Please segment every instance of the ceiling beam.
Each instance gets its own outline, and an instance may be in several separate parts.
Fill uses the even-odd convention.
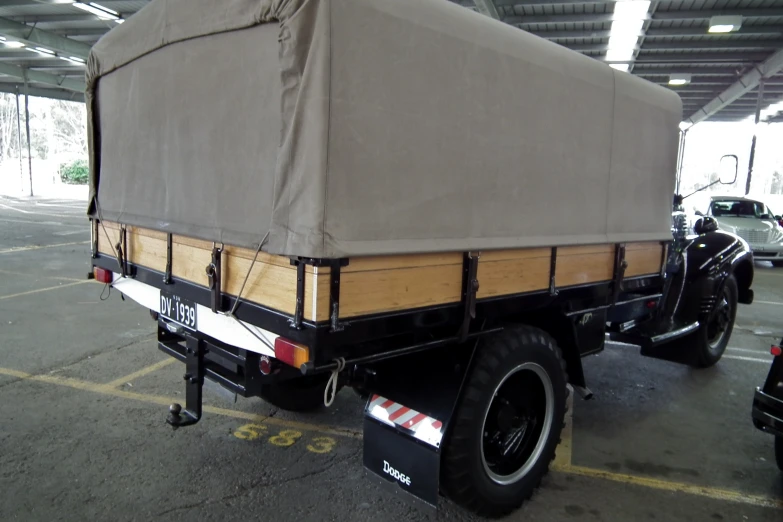
[[[495,5],[492,0],[473,0],[475,4],[476,8],[480,13],[495,19],[500,19],[500,16]]]
[[[737,99],[758,86],[761,79],[773,76],[783,69],[783,50],[780,50],[746,74],[735,83],[697,111],[696,111],[687,119],[691,124],[695,124],[705,120],[717,113]]]
[[[769,17],[783,17],[783,9],[730,9],[726,10],[691,10],[657,11],[652,15],[648,15],[647,20],[659,21],[664,20],[668,21],[677,20],[698,20],[707,19],[717,15],[740,15],[744,18]],[[585,13],[581,14],[549,15],[513,16],[502,19],[507,23],[523,25],[536,24],[551,24],[569,22],[582,22],[589,23],[608,22],[613,20],[614,13]]]
[[[644,68],[644,64],[639,64],[639,67],[634,67],[634,74],[645,78],[663,76],[667,77],[671,74],[689,74],[695,77],[738,78],[741,71],[735,68],[722,68],[718,67],[704,68],[694,67],[690,68],[686,67],[658,69],[660,68],[650,69]]]
[[[757,26],[742,26],[739,30],[732,33],[707,33],[707,26],[701,27],[673,28],[651,28],[647,30],[645,38],[650,39],[675,36],[686,37],[694,36],[705,37],[699,41],[710,42],[722,40],[729,41],[737,41],[735,35],[783,36],[783,26]],[[537,36],[550,40],[582,38],[609,38],[610,30],[597,30],[551,31],[529,31]]]
[[[84,95],[81,93],[57,89],[53,89],[30,87],[29,92],[30,96],[78,102],[84,102]],[[24,94],[24,84],[0,84],[0,92],[15,94],[17,93]]]
[[[737,30],[731,33],[708,33],[708,25],[696,27],[662,28],[651,28],[648,32],[648,37],[653,38],[675,36],[699,36],[711,39],[729,39],[736,35],[779,35],[783,34],[783,26],[779,25],[743,25]]]
[[[653,42],[645,43],[642,50],[679,50],[708,49],[712,50],[725,49],[779,49],[783,48],[783,40],[725,40],[718,40],[686,41],[680,42]]]
[[[680,64],[695,63],[702,64],[706,62],[719,63],[750,64],[760,62],[768,57],[768,53],[679,53],[675,54],[659,53],[645,53],[643,49],[641,54],[636,59],[637,63],[660,64]]]
[[[783,9],[777,8],[759,8],[753,9],[750,8],[746,9],[703,10],[682,10],[660,11],[655,14],[654,20],[691,20],[708,19],[713,16],[740,15],[743,19],[761,17],[779,17],[783,16]]]
[[[64,55],[78,57],[86,60],[89,54],[90,46],[86,44],[72,40],[68,38],[7,19],[8,18],[0,18],[0,34],[18,39],[33,46],[48,48]]]
[[[64,89],[79,92],[84,92],[85,88],[85,81],[66,78],[38,71],[30,70],[26,70],[23,68],[15,65],[0,63],[0,75],[2,75],[24,80],[26,76],[30,82],[45,84]]]

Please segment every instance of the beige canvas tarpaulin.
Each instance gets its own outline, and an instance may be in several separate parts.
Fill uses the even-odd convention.
[[[323,258],[669,239],[681,103],[675,93],[444,0],[156,0],[95,44],[88,65],[92,186],[104,219],[253,248],[269,231],[268,253]]]

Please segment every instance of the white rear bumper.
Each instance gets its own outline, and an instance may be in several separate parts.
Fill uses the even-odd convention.
[[[261,339],[265,340],[270,346],[274,346],[277,335],[244,322],[239,321],[227,316],[214,313],[211,309],[197,304],[197,321],[198,331],[207,336],[232,346],[272,357],[274,357],[274,351],[267,346]],[[133,279],[123,278],[115,272],[112,286],[124,295],[152,311],[159,312],[160,304],[160,290],[151,286]]]

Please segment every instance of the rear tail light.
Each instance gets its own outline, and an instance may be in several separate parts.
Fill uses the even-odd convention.
[[[93,272],[96,280],[102,283],[108,284],[112,283],[113,279],[113,273],[109,270],[104,269],[99,267],[95,267]]]
[[[775,356],[781,356],[782,353],[783,355],[783,348],[782,350],[780,346],[772,346],[771,349],[771,354]]]
[[[309,349],[307,346],[301,345],[280,337],[275,340],[275,358],[287,364],[296,368],[301,368],[302,365],[310,360]]]

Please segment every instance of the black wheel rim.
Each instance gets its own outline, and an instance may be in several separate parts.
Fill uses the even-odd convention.
[[[712,351],[720,350],[725,337],[730,327],[732,318],[732,311],[727,290],[724,290],[723,294],[717,304],[710,318],[707,328],[708,345]]]
[[[552,382],[546,371],[536,363],[524,363],[508,373],[495,390],[494,395],[485,413],[482,429],[482,462],[486,473],[493,482],[503,485],[513,484],[526,475],[539,459],[548,439],[554,415],[554,395]]]

